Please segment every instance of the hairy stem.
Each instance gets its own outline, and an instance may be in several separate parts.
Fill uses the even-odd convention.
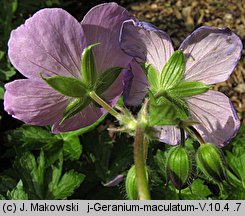
[[[143,145],[143,150],[144,160],[146,161],[148,154],[148,150],[149,140],[145,137],[144,136]]]
[[[143,129],[139,126],[137,126],[135,135],[134,150],[134,158],[136,173],[138,189],[139,197],[140,200],[150,200],[150,193],[148,187],[148,183],[146,173],[146,169],[144,157],[144,133]]]
[[[93,91],[89,93],[89,96],[98,104],[106,110],[112,115],[116,118],[118,118],[119,114],[117,111],[116,111],[108,104]]]

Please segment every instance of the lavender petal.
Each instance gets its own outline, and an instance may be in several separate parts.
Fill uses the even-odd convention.
[[[199,81],[203,82],[207,84],[212,84],[224,81],[228,79],[230,75],[233,71],[236,66],[239,59],[240,59],[242,48],[242,43],[238,36],[230,31],[228,28],[217,28],[204,26],[199,28],[184,40],[180,47],[183,51],[187,59],[186,62],[186,66],[185,79],[188,80]]]
[[[40,125],[40,126],[53,124],[61,118],[63,111],[69,102],[69,99],[54,90],[41,80],[33,80],[25,79],[23,80],[17,80],[9,83],[5,85],[6,91],[4,97],[4,108],[9,114],[18,119],[26,123],[33,125]]]
[[[120,45],[123,51],[129,55],[136,58],[137,61],[141,61],[146,62],[152,64],[156,68],[159,73],[162,71],[164,65],[172,54],[174,52],[171,41],[168,35],[164,32],[158,29],[154,26],[148,23],[144,22],[136,22],[133,20],[129,20],[124,22],[122,27],[120,39]]]
[[[49,76],[58,75],[80,77],[80,63],[82,50],[87,45],[83,35],[83,31],[79,22],[67,12],[61,9],[44,9],[37,12],[22,25],[12,32],[8,44],[9,48],[8,53],[11,62],[15,67],[18,70],[25,76],[29,78],[39,78],[41,73],[45,76]]]
[[[220,147],[223,147],[235,136],[238,131],[240,126],[240,122],[235,111],[233,106],[230,101],[228,97],[227,97],[222,93],[213,90],[209,90],[209,91],[203,94],[195,96],[187,100],[191,114],[196,121],[200,122],[200,124],[194,126],[207,143],[213,143]]]
[[[120,6],[115,3],[105,3],[97,6],[91,9],[85,16],[81,23],[84,30],[85,34],[88,44],[101,43],[93,49],[93,53],[94,53],[97,71],[99,73],[105,72],[108,69],[115,67],[126,67],[132,58],[124,53],[119,46],[119,38],[120,30],[122,23],[126,20],[134,17],[124,8]]]

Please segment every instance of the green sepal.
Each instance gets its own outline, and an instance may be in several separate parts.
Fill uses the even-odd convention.
[[[97,75],[96,66],[92,49],[96,46],[100,44],[98,43],[94,44],[93,44],[85,48],[82,55],[81,64],[81,74],[83,78],[84,83],[85,83],[89,85],[93,85],[95,82],[97,78]]]
[[[171,104],[173,106],[176,111],[176,114],[178,118],[182,120],[186,120],[188,117],[189,116],[188,107],[187,103],[183,99],[175,97],[171,97],[168,93],[169,92],[164,92],[157,100],[158,104],[166,104],[164,103]]]
[[[211,143],[207,143],[202,145],[198,148],[196,155],[197,167],[210,179],[217,183],[224,181],[222,180],[227,180],[227,172],[226,167],[225,158],[222,151],[218,147]]]
[[[146,74],[148,80],[151,87],[151,89],[157,90],[159,87],[159,74],[155,68],[154,67],[154,66],[148,63],[142,63],[140,64],[142,69],[143,69]]]
[[[153,105],[156,105],[157,104],[156,99],[152,91],[150,90],[148,90],[148,94],[150,99],[150,103]]]
[[[69,77],[61,76],[54,76],[46,78],[44,78],[41,74],[41,78],[50,86],[57,91],[66,96],[73,97],[84,97],[87,93],[88,89],[86,85],[81,81],[80,80]]]
[[[161,104],[150,104],[149,112],[150,118],[150,126],[154,126],[159,125],[159,126],[166,125],[174,125],[178,123],[178,120],[177,111],[172,104],[168,103],[163,103]]]
[[[160,86],[165,90],[172,88],[176,86],[182,80],[185,67],[185,58],[183,52],[180,50],[176,50],[164,66],[160,76]]]
[[[115,68],[111,68],[102,73],[98,78],[96,82],[95,92],[100,95],[101,94],[109,88],[117,78],[119,75],[122,69],[121,67],[113,67]]]
[[[188,152],[185,147],[179,146],[175,147],[173,147],[168,154],[166,162],[166,172],[169,179],[172,183],[176,189],[181,189],[185,188],[189,185],[192,171],[192,161],[190,156]]]
[[[88,97],[83,97],[85,98],[76,98],[68,104],[68,105],[65,109],[63,113],[63,117],[60,123],[59,123],[60,125],[67,119],[75,115],[82,110],[87,106],[88,106],[91,101],[92,100]]]
[[[189,97],[200,94],[207,92],[210,88],[210,85],[205,84],[201,82],[191,81],[182,81],[176,86],[168,91],[168,93],[170,96],[176,98],[174,97],[180,98]]]

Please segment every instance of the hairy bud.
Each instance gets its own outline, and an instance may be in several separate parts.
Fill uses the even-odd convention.
[[[130,200],[137,200],[139,198],[138,195],[137,179],[136,176],[135,166],[133,165],[129,170],[127,175],[126,178],[126,182],[125,182],[127,198]],[[146,175],[148,181],[148,172],[146,172]]]
[[[217,147],[214,144],[208,143],[207,144],[201,145],[196,154],[197,165],[199,168],[207,177],[216,182],[218,181],[226,180],[226,170],[224,157],[222,151]]]
[[[167,157],[166,168],[166,172],[170,181],[171,181],[175,188],[180,190],[186,188],[189,184],[190,178],[191,180],[192,168],[192,162],[191,158],[185,147],[179,146],[177,146],[170,150],[170,151]]]

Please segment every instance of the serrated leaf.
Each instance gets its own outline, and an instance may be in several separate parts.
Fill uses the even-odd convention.
[[[151,126],[160,125],[158,126],[167,125],[172,125],[176,124],[178,119],[176,109],[169,103],[165,103],[163,104],[159,104],[155,105],[151,104],[150,107],[149,111],[150,119],[150,124]]]
[[[64,158],[65,160],[69,160],[73,161],[74,160],[78,160],[80,157],[82,153],[82,146],[78,137],[76,136],[71,136],[64,139],[64,144],[63,148]]]
[[[97,94],[101,94],[109,88],[118,77],[123,68],[119,67],[113,67],[115,68],[111,68],[101,74],[98,78],[96,82],[96,86],[95,91]]]
[[[58,184],[62,174],[63,160],[63,154],[61,153],[60,152],[59,159],[56,163],[51,166],[51,178],[49,179],[50,181],[48,185],[49,191],[48,196],[47,194],[48,198],[47,196],[48,199],[51,193],[51,198],[53,198],[53,191],[56,190]]]
[[[159,74],[155,68],[154,67],[154,66],[148,63],[142,63],[140,64],[143,70],[145,71],[146,75],[151,87],[151,89],[156,90],[158,90],[159,86]]]
[[[189,97],[200,94],[207,92],[210,88],[210,86],[201,82],[191,81],[183,81],[178,84],[178,85],[171,89],[169,89],[168,93],[171,97],[176,98],[180,98]]]
[[[93,44],[85,48],[82,55],[81,66],[81,72],[83,79],[84,83],[88,85],[93,85],[95,82],[97,78],[97,74],[95,61],[94,58],[92,48],[100,44],[98,42],[97,44]]]
[[[160,75],[160,87],[165,90],[170,89],[174,87],[182,80],[185,67],[185,60],[183,52],[180,50],[178,50],[173,53],[173,54],[164,66],[164,67]]]
[[[8,191],[7,193],[7,197],[12,200],[28,200],[28,196],[26,192],[24,190],[22,181],[20,180],[17,185],[12,191]]]
[[[54,164],[53,164],[51,168],[52,168],[49,172],[50,176],[46,179],[50,180],[48,182],[48,188],[49,190],[46,196],[46,199],[64,199],[71,195],[77,187],[81,184],[85,177],[84,175],[71,170],[67,172],[62,176],[63,158],[63,154],[61,153],[58,161]]]
[[[91,98],[84,96],[86,97],[80,98],[76,98],[68,104],[63,113],[63,117],[60,123],[59,122],[60,126],[64,121],[80,112],[81,111],[86,107],[88,106],[91,101]]]
[[[11,144],[14,145],[22,144],[29,145],[35,144],[36,146],[40,145],[43,146],[44,144],[57,142],[59,140],[58,136],[51,133],[43,127],[26,125],[22,125],[22,126],[14,130],[8,131],[5,133],[6,137],[6,142]]]
[[[83,181],[85,177],[85,176],[72,170],[67,172],[61,177],[61,178],[56,188],[53,192],[55,199],[64,199],[72,195],[75,189],[77,189]]]
[[[36,162],[34,155],[29,152],[25,152],[22,156],[16,158],[14,165],[16,171],[17,171],[18,175],[23,182],[23,184],[27,191],[30,199],[43,199],[45,190],[44,189],[44,184],[45,164],[45,160],[43,151],[41,151],[40,155]]]
[[[62,76],[54,76],[46,78],[42,77],[42,78],[45,82],[55,90],[66,96],[73,97],[82,97],[86,96],[88,91],[89,91],[88,87],[80,80],[74,78]]]

